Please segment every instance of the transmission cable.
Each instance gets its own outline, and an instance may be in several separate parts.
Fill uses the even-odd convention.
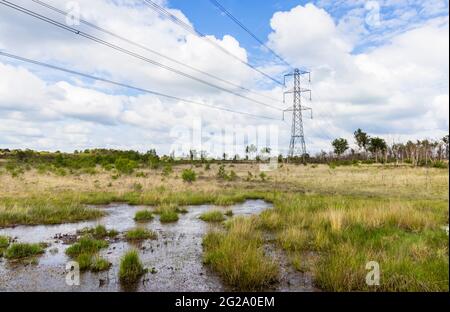
[[[106,29],[87,21],[80,18],[78,21],[83,24],[107,34],[128,43],[158,56],[164,58],[181,66],[185,67],[219,81],[253,94],[259,96],[278,102],[279,100],[261,93],[259,93],[235,83],[224,79],[203,70],[194,67],[177,60],[152,49],[147,46],[141,44],[126,38],[118,34]],[[68,12],[59,9],[49,4],[39,0],[31,0],[34,2],[46,8],[64,16],[67,16]]]
[[[230,56],[249,67],[265,77],[282,86],[284,86],[282,82],[266,73],[237,56],[226,49],[217,43],[210,39],[204,34],[200,32],[190,25],[186,23],[174,15],[172,14],[162,7],[150,0],[144,0],[143,2],[149,6],[157,12],[165,16],[170,20],[184,29],[190,33],[200,38],[213,45],[220,50]]]
[[[118,86],[129,89],[135,90],[144,93],[152,94],[157,96],[192,104],[198,105],[210,108],[224,111],[232,113],[244,115],[256,118],[275,120],[279,121],[279,119],[274,118],[266,116],[258,115],[254,114],[230,109],[218,106],[195,101],[174,96],[151,90],[143,88],[138,87],[104,78],[99,77],[88,74],[83,73],[70,69],[49,64],[8,53],[0,51],[0,55],[3,56],[20,61],[40,66],[49,68],[55,70],[68,73],[87,78],[92,80],[99,81]]]
[[[245,99],[266,107],[280,111],[282,111],[282,109],[251,98],[220,86],[214,84],[197,77],[191,75],[176,69],[153,60],[141,55],[94,36],[59,22],[33,11],[12,3],[6,0],[1,0],[0,4],[2,4],[33,17],[83,37],[128,55],[160,67],[166,70],[196,81],[209,86]]]
[[[259,43],[264,47],[278,59],[284,64],[289,67],[292,68],[292,67],[288,62],[272,49],[269,47],[260,39],[248,28],[228,11],[225,7],[215,0],[208,0],[221,11],[225,14],[240,27],[245,31]]]

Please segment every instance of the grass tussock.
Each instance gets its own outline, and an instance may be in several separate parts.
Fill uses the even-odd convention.
[[[119,273],[119,277],[121,282],[126,283],[132,283],[137,282],[142,275],[146,273],[146,271],[143,266],[138,254],[137,250],[131,250],[126,253],[121,259]]]
[[[143,222],[150,221],[154,219],[153,213],[149,210],[140,210],[142,211],[137,211],[135,215],[134,220],[138,222]]]
[[[95,272],[108,271],[112,264],[108,261],[98,256],[95,256],[93,259],[90,267],[91,271]]]
[[[107,247],[108,243],[104,240],[96,238],[103,238],[110,237],[109,232],[102,226],[98,226],[92,229],[88,229],[90,233],[83,236],[75,243],[67,248],[65,252],[66,254],[77,261],[79,265],[81,271],[85,271],[89,270],[93,272],[97,272],[104,271],[109,269],[111,265],[108,261],[100,257],[98,254],[100,250]],[[97,236],[93,236],[96,232]]]
[[[90,228],[86,228],[79,231],[80,234],[86,235],[90,235],[96,239],[101,239],[117,237],[118,233],[116,230],[107,230],[105,226],[101,225],[97,225],[96,227]]]
[[[263,251],[261,235],[250,218],[237,218],[231,220],[227,226],[227,231],[223,232],[211,232],[206,235],[203,240],[204,254],[204,262],[209,265],[220,274],[223,279],[230,285],[242,290],[255,290],[262,289],[277,280],[278,274],[278,267],[273,261],[265,256]]]
[[[199,218],[202,220],[206,222],[221,222],[225,220],[225,216],[224,215],[221,211],[217,210],[214,210],[203,213]]]
[[[155,213],[160,215],[160,222],[162,223],[166,223],[177,222],[179,219],[178,213],[181,211],[178,205],[176,204],[163,204],[159,206],[155,209]]]
[[[140,228],[136,228],[131,230],[126,233],[126,239],[129,240],[134,241],[150,239],[155,239],[157,238],[157,234],[154,232],[146,229]]]
[[[6,249],[5,254],[5,258],[10,259],[23,259],[42,254],[46,251],[45,250],[42,244],[38,244],[18,243],[13,243]]]
[[[88,235],[81,237],[78,242],[75,243],[66,249],[66,254],[71,257],[75,258],[82,254],[94,254],[101,250],[101,249],[105,248],[109,245],[106,241],[102,240],[98,240],[89,235]]]
[[[1,236],[0,234],[0,257],[2,257],[7,247],[9,246],[10,242],[10,238],[6,236]]]

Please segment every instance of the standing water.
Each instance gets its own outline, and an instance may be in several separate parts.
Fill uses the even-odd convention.
[[[187,213],[181,214],[178,222],[166,224],[159,223],[159,217],[145,224],[139,223],[140,227],[144,226],[158,234],[158,239],[145,241],[139,244],[129,243],[122,239],[113,240],[108,247],[100,252],[101,256],[112,263],[110,270],[98,273],[86,272],[80,273],[80,286],[69,286],[66,282],[66,265],[71,259],[64,253],[68,245],[60,239],[61,235],[75,235],[77,231],[87,227],[93,227],[100,224],[123,233],[139,225],[133,219],[136,212],[149,207],[133,206],[125,204],[113,204],[99,207],[107,213],[99,220],[57,225],[19,226],[12,228],[0,229],[0,234],[14,238],[19,242],[35,243],[44,242],[49,244],[45,254],[37,258],[39,263],[12,262],[0,257],[0,291],[133,291],[227,291],[232,290],[223,284],[218,276],[202,263],[202,238],[213,225],[203,222],[198,216],[214,207],[210,205],[189,206]],[[124,289],[119,282],[118,277],[120,259],[124,253],[132,248],[138,249],[143,266],[154,270],[154,274],[148,273],[131,289]],[[280,284],[276,290],[305,291],[313,290],[311,286],[306,286],[299,273],[287,272],[285,270]],[[272,207],[269,203],[259,200],[252,200],[230,207],[234,215],[248,215],[257,214]]]

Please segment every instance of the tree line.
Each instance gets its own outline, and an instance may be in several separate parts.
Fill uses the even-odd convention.
[[[354,133],[354,138],[357,148],[357,150],[350,148],[349,143],[346,138],[338,138],[332,141],[333,151],[334,155],[330,156],[338,159],[367,160],[371,159],[377,162],[388,163],[386,162],[404,163],[408,163],[414,166],[425,166],[442,162],[449,159],[449,134],[438,140],[430,140],[426,139],[413,141],[409,140],[405,143],[394,143],[389,145],[384,138],[376,137],[372,137],[362,130],[358,128]]]

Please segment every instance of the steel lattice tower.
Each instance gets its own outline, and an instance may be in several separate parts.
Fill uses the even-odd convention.
[[[307,154],[304,134],[303,121],[303,110],[310,110],[312,119],[312,109],[303,105],[302,104],[302,93],[309,93],[310,99],[311,101],[311,90],[309,89],[302,88],[302,76],[308,75],[308,80],[310,83],[310,72],[302,71],[296,68],[293,73],[285,75],[284,81],[286,84],[286,77],[293,76],[294,85],[293,89],[284,93],[284,103],[285,101],[285,95],[292,93],[293,95],[293,107],[285,110],[286,111],[292,111],[293,113],[292,119],[291,136],[290,144],[289,149],[289,157],[300,156],[304,159]]]

